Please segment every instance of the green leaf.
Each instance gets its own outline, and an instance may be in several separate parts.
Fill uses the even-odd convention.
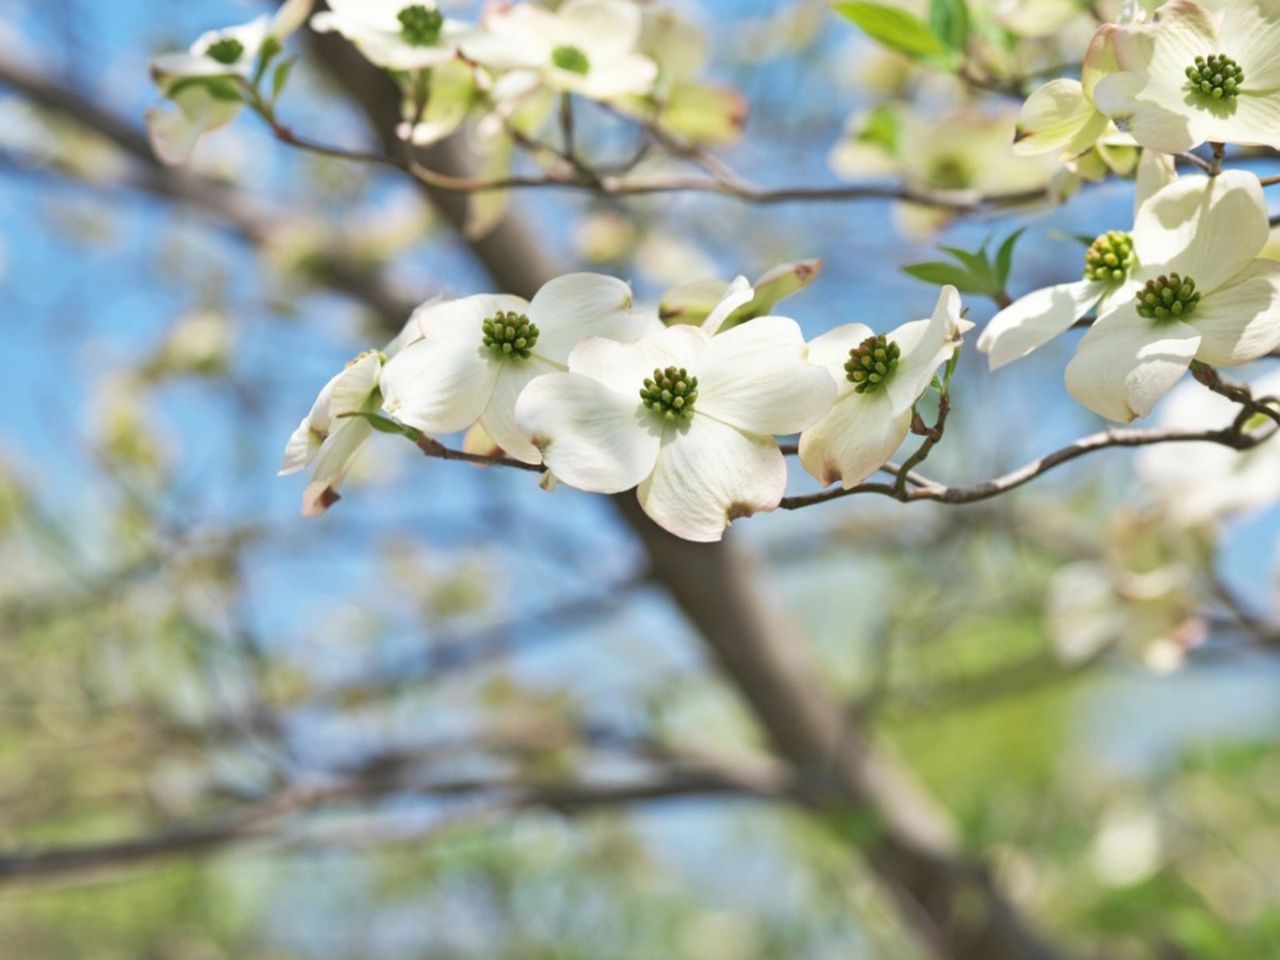
[[[1003,241],[997,251],[995,265],[995,278],[1001,290],[1005,287],[1011,270],[1012,260],[1015,245],[1024,233],[1026,228],[1024,227],[1013,232]]]
[[[917,59],[954,61],[954,51],[919,18],[902,9],[866,0],[841,0],[833,5],[836,12],[847,19],[873,39],[885,46]]]
[[[969,15],[966,0],[931,0],[929,8],[928,25],[933,33],[942,40],[953,50],[963,54],[967,44],[969,32]]]
[[[987,290],[986,286],[963,268],[951,263],[934,261],[915,264],[904,267],[903,271],[909,275],[925,282],[941,286],[949,284],[955,286],[959,292],[985,294]]]
[[[291,58],[280,62],[274,70],[272,78],[272,92],[271,96],[272,102],[278,100],[285,88],[296,60]]]
[[[995,277],[984,248],[974,252],[970,252],[958,247],[940,245],[940,249],[954,257],[962,263],[975,283],[979,284],[982,292],[990,291],[995,285]]]

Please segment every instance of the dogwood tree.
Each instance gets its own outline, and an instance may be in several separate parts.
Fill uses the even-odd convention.
[[[1198,754],[1131,779],[1101,775],[1103,750],[1066,742],[1099,699],[1064,707],[1063,691],[1137,675],[1199,678],[1225,657],[1268,665],[1280,636],[1258,516],[1279,501],[1280,275],[1267,190],[1280,183],[1280,11],[1267,0],[1072,3],[1065,0],[844,0],[755,11],[619,0],[461,4],[295,0],[152,55],[150,107],[119,106],[17,52],[0,58],[0,79],[23,105],[8,140],[15,168],[195,209],[247,247],[307,334],[258,343],[257,383],[236,382],[243,275],[200,253],[186,270],[207,301],[87,399],[116,502],[93,533],[18,467],[7,482],[14,514],[69,532],[11,548],[23,560],[7,613],[18,636],[95,632],[101,602],[118,604],[104,648],[81,652],[99,699],[79,695],[54,647],[24,644],[8,681],[22,700],[45,671],[76,717],[12,729],[95,730],[93,702],[132,708],[121,736],[157,747],[83,762],[137,773],[158,814],[132,789],[111,800],[104,829],[60,831],[46,803],[19,804],[23,829],[0,853],[0,880],[77,879],[237,847],[265,848],[281,897],[314,881],[293,857],[301,848],[445,851],[387,869],[431,920],[398,943],[324,946],[329,956],[914,956],[970,960],[1264,956],[1276,947],[1266,780],[1278,759],[1268,736],[1238,733],[1251,759],[1226,771]],[[610,852],[623,807],[692,797],[750,797],[786,819],[744,821],[768,867],[768,897],[749,891],[742,840],[720,819],[645,845],[643,824]],[[202,377],[242,404],[167,452],[151,419],[182,407],[173,384]],[[654,892],[652,850],[695,857],[726,846],[704,878],[723,893]],[[230,469],[217,435],[284,460],[240,472],[225,499],[192,500]],[[572,638],[550,684],[523,661],[525,637]],[[358,302],[372,319],[356,332],[330,325],[318,288]],[[266,957],[273,940],[251,924],[208,941]],[[13,924],[12,946],[55,954],[43,921]],[[592,644],[616,631],[641,641],[602,667]],[[682,626],[702,644],[697,667],[670,652]],[[385,908],[370,885],[354,884],[346,912]],[[254,574],[289,555],[305,566],[291,578]],[[286,955],[306,955],[305,937],[275,928]],[[244,505],[288,491],[292,514]],[[22,754],[23,779],[64,782]],[[564,816],[604,810],[604,818],[562,833]],[[253,395],[292,412],[279,432]],[[1210,695],[1185,712],[1202,720],[1222,706]],[[677,616],[654,617],[655,592]],[[172,908],[178,927],[204,916]]]

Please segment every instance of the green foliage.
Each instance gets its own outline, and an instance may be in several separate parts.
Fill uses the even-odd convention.
[[[834,5],[834,10],[882,45],[912,58],[950,69],[958,62],[956,48],[950,41],[967,29],[967,19],[963,20],[956,15],[954,4],[964,7],[962,0],[944,0],[952,8],[948,13],[931,14],[931,19],[948,32],[945,38],[916,16],[901,8],[864,0],[841,0]]]
[[[1014,248],[1024,231],[1020,229],[1012,233],[1000,244],[993,259],[987,249],[989,241],[974,251],[948,245],[940,245],[939,249],[953,257],[956,262],[931,261],[908,265],[902,269],[905,273],[925,282],[938,285],[954,285],[960,292],[986,296],[998,299],[1003,297],[1011,268]]]
[[[966,0],[931,0],[928,15],[928,25],[932,32],[941,39],[953,50],[962,54],[967,44],[969,33],[969,13]]]

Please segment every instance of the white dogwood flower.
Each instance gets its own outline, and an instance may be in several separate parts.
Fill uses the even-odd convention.
[[[377,351],[365,351],[323,387],[312,407],[291,436],[286,446],[279,476],[290,475],[315,462],[313,474],[303,494],[302,511],[304,516],[312,517],[321,514],[338,499],[337,490],[357,454],[372,433],[373,428],[365,418],[349,414],[377,412],[379,404],[378,383],[385,356]]]
[[[1093,91],[1094,103],[1108,117],[1127,123],[1128,129],[1140,145],[1175,154],[1207,141],[1227,143],[1280,146],[1280,16],[1271,0],[1232,0],[1213,12],[1191,0],[1170,0],[1158,8],[1150,22],[1101,28],[1111,33],[1118,71],[1100,79]]]
[[[799,455],[804,468],[825,485],[838,481],[847,489],[863,481],[888,461],[909,433],[913,406],[928,388],[939,366],[947,361],[958,348],[963,334],[974,325],[961,317],[960,295],[953,286],[944,286],[930,318],[909,322],[884,335],[877,335],[866,325],[855,323],[838,327],[812,341],[809,346],[810,361],[825,368],[839,385],[834,404],[823,418],[800,434]]]
[[[1019,112],[1014,141],[1014,153],[1026,156],[1057,152],[1066,160],[1076,157],[1093,147],[1111,128],[1111,120],[1097,108],[1093,100],[1093,90],[1109,69],[1114,69],[1114,56],[1111,50],[1109,31],[1099,31],[1095,34],[1084,59],[1080,80],[1057,78],[1043,85],[1030,95]]]
[[[286,0],[273,16],[263,15],[246,24],[207,32],[199,37],[186,52],[161,55],[151,60],[151,73],[160,90],[178,109],[151,108],[147,114],[148,131],[154,152],[164,163],[181,164],[187,160],[200,137],[231,122],[245,103],[237,83],[250,81],[267,41],[281,42],[306,21],[314,0]]]
[[[313,476],[302,494],[303,516],[318,516],[339,499],[337,490],[357,455],[374,430],[367,418],[353,414],[377,412],[381,405],[380,382],[383,370],[389,359],[420,338],[420,327],[412,317],[382,351],[371,350],[361,353],[323,387],[310,410],[288,440],[279,476],[286,476],[297,472],[314,462]]]
[[[1135,191],[1135,225],[1132,233],[1114,230],[1108,231],[1096,237],[1085,252],[1082,279],[1035,290],[1002,309],[987,323],[977,342],[978,349],[988,355],[989,367],[993,370],[1027,355],[1068,329],[1091,312],[1101,315],[1135,295],[1141,283],[1133,278],[1138,261],[1136,249],[1150,249],[1149,238],[1139,235],[1139,230],[1162,230],[1162,225],[1150,219],[1138,221],[1137,212],[1146,200],[1174,180],[1173,159],[1153,151],[1144,151],[1139,166]]]
[[[1067,389],[1084,405],[1108,419],[1126,422],[1149,413],[1156,401],[1180,379],[1193,359],[1212,365],[1236,365],[1255,359],[1280,344],[1280,262],[1257,258],[1269,238],[1268,213],[1257,176],[1243,171],[1227,171],[1213,178],[1198,175],[1181,178],[1152,197],[1139,211],[1134,232],[1134,252],[1138,261],[1132,277],[1140,286],[1136,295],[1099,318],[1085,335],[1066,371]]]
[[[390,360],[381,378],[384,410],[394,418],[427,434],[448,434],[480,423],[491,439],[512,457],[534,464],[541,455],[514,421],[515,400],[530,381],[541,375],[564,370],[571,351],[579,341],[591,336],[606,336],[619,340],[633,340],[661,326],[655,315],[633,311],[630,286],[614,277],[580,272],[559,277],[545,284],[530,301],[510,295],[478,295],[424,306],[414,315],[422,337]]]
[[[467,24],[444,17],[433,0],[418,2],[411,0],[329,0],[329,10],[317,13],[310,22],[316,32],[337,32],[352,42],[369,61],[388,70],[415,71],[434,67],[454,59],[457,55],[458,43],[473,30]]]
[[[492,89],[495,100],[522,96],[540,86],[599,100],[649,93],[657,77],[657,66],[653,60],[637,52],[642,32],[642,13],[636,5],[625,0],[569,0],[553,11],[528,2],[494,10],[482,20],[483,31],[462,44],[466,57],[503,72]]]
[[[719,540],[732,519],[776,508],[786,488],[787,467],[773,435],[795,432],[815,422],[829,409],[836,387],[826,370],[809,363],[801,329],[793,320],[777,316],[758,318],[714,336],[698,326],[674,325],[628,345],[599,337],[583,341],[570,355],[567,372],[538,378],[528,385],[517,402],[516,417],[555,478],[582,490],[614,494],[636,487],[641,508],[658,524],[679,537],[702,542]]]

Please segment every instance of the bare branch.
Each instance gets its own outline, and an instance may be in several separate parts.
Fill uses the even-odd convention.
[[[931,482],[911,490],[899,490],[896,484],[880,483],[863,483],[847,489],[830,489],[811,494],[783,498],[779,508],[793,510],[857,494],[876,494],[891,497],[905,503],[920,500],[927,500],[950,504],[972,503],[1004,494],[1029,482],[1063,464],[1092,452],[1118,447],[1135,447],[1166,443],[1207,442],[1244,450],[1264,442],[1276,432],[1274,428],[1251,434],[1231,428],[1197,431],[1168,429],[1109,429],[1083,438],[997,478],[968,486],[951,487]]]
[[[647,778],[616,782],[566,780],[541,783],[513,778],[440,780],[420,783],[379,775],[373,768],[365,776],[291,787],[234,814],[208,824],[186,825],[122,841],[0,853],[0,885],[25,881],[57,879],[74,882],[92,879],[103,871],[141,867],[173,859],[216,852],[253,843],[286,843],[288,830],[303,815],[327,807],[394,796],[487,800],[489,810],[550,809],[567,815],[599,809],[704,796],[732,796],[767,799],[786,798],[794,788],[785,774],[775,769],[717,764],[676,764]]]
[[[283,222],[283,215],[268,204],[232,186],[185,169],[165,166],[155,158],[143,128],[121,117],[76,90],[62,84],[29,65],[0,57],[0,83],[17,91],[42,108],[69,118],[115,145],[134,161],[122,184],[160,198],[179,202],[198,211],[250,244],[261,245],[271,237],[276,226]],[[319,253],[307,274],[317,282],[363,303],[395,330],[414,308],[416,302],[397,295],[377,270],[332,252]],[[60,175],[73,176],[69,171],[57,170]]]

